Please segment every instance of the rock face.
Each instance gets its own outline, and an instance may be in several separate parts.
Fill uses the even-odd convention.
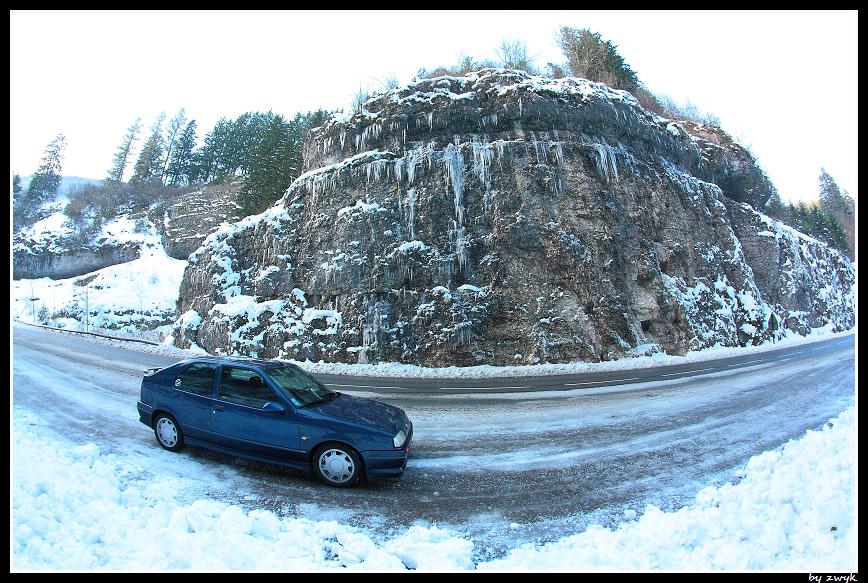
[[[168,206],[164,216],[162,235],[163,245],[168,255],[176,259],[186,260],[189,255],[199,247],[207,236],[213,232],[223,223],[236,221],[240,218],[239,207],[236,201],[242,184],[241,179],[230,179],[226,183],[206,186],[192,192],[182,195]]]
[[[74,249],[48,249],[20,247],[13,252],[13,279],[23,279],[49,277],[55,279],[63,279],[85,274],[109,266],[135,260],[139,254],[139,246],[133,242],[120,245],[115,244],[81,247]]]
[[[735,179],[758,172],[738,150],[645,111],[630,94],[581,79],[545,79],[514,71],[485,70],[462,77],[441,77],[412,84],[369,100],[359,114],[335,117],[312,132],[304,147],[305,172],[292,184],[281,201],[266,212],[218,230],[191,257],[181,288],[174,338],[179,346],[197,345],[211,352],[346,362],[398,361],[433,366],[606,360],[661,350],[674,355],[714,345],[747,345],[825,324],[840,330],[854,325],[853,266],[843,255],[753,211],[745,202],[765,202],[761,183]]]

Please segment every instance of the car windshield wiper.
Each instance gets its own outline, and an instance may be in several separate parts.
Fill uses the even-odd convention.
[[[332,400],[341,394],[340,392],[329,392],[325,396],[318,399],[309,403],[305,404],[298,408],[304,408],[313,405],[315,405],[330,401]]]

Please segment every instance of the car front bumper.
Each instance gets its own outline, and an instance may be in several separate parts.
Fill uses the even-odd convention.
[[[361,452],[363,458],[367,476],[372,479],[383,478],[399,478],[405,470],[411,449],[411,444],[413,436],[413,429],[411,423],[409,434],[402,447],[394,450],[370,450]]]

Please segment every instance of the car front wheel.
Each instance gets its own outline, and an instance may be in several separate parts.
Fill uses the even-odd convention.
[[[318,448],[315,453],[313,459],[314,468],[318,476],[328,485],[338,487],[347,487],[353,485],[359,481],[362,468],[357,454],[349,447],[339,444],[326,444]]]
[[[160,446],[169,451],[177,452],[183,448],[183,434],[176,420],[168,414],[160,414],[155,421],[154,426],[155,435]]]

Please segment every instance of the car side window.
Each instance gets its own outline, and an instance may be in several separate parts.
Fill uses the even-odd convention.
[[[255,408],[263,408],[265,404],[271,401],[277,401],[277,398],[259,374],[253,371],[229,366],[224,366],[221,374],[218,398],[225,401]]]
[[[178,390],[188,392],[207,397],[211,397],[216,366],[203,363],[193,363],[175,378],[174,387]]]

